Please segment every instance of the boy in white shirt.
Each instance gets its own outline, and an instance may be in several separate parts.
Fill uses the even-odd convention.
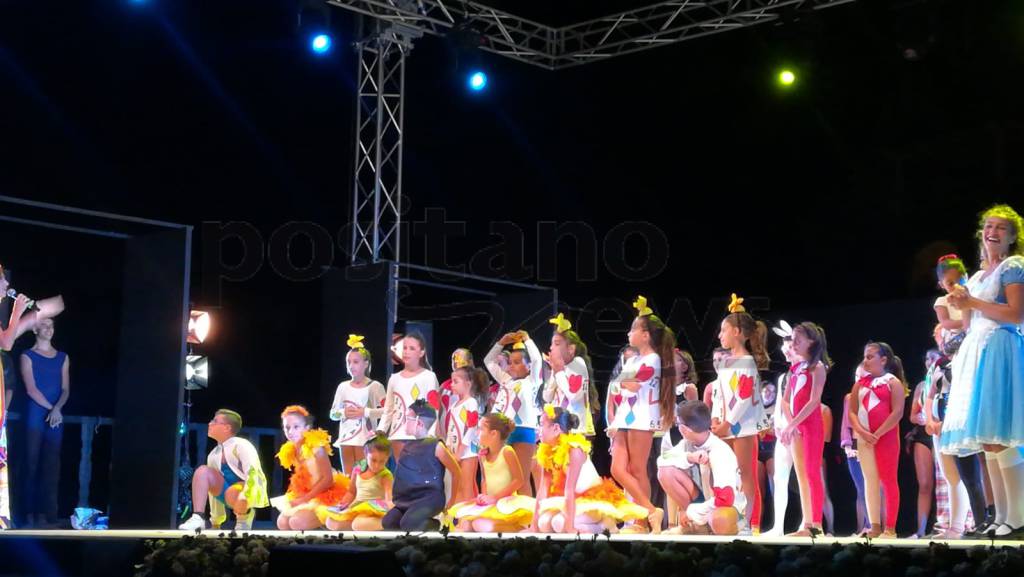
[[[713,532],[719,535],[737,534],[739,511],[745,510],[745,497],[741,490],[738,462],[731,448],[710,431],[711,423],[710,409],[701,401],[683,401],[676,408],[676,424],[685,439],[658,458],[658,479],[665,491],[686,515],[680,517],[680,525],[667,531],[671,534],[695,534]]]

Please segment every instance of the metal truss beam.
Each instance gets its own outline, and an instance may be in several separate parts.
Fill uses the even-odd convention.
[[[405,57],[412,47],[412,40],[419,34],[415,29],[391,25],[384,22],[372,22],[375,32],[357,45],[359,68],[358,75],[352,225],[351,260],[353,264],[375,263],[384,260],[399,261],[401,255],[402,167]]]
[[[783,12],[790,10],[818,10],[852,2],[856,0],[674,0],[655,3],[645,7],[560,27],[547,26],[479,3],[448,0],[328,0],[329,4],[391,23],[406,26],[426,34],[445,35],[453,28],[467,28],[485,39],[481,49],[552,70],[605,60],[614,57],[777,20]]]

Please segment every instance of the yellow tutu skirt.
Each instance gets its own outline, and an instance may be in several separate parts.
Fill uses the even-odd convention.
[[[587,515],[598,518],[609,518],[619,522],[646,519],[649,512],[644,508],[628,500],[622,490],[611,479],[603,478],[601,483],[577,496],[575,502],[575,509],[576,515]],[[565,496],[545,498],[540,504],[539,513],[554,512],[565,513]]]
[[[389,509],[383,500],[374,500],[368,501],[356,502],[344,509],[340,509],[337,507],[325,507],[324,510],[325,519],[329,519],[339,522],[347,522],[351,521],[357,517],[376,517],[381,518],[386,514]]]
[[[486,519],[523,527],[527,527],[532,523],[535,500],[530,497],[519,495],[512,495],[499,500],[495,505],[479,505],[474,500],[455,504],[448,512],[449,516],[459,521],[471,521],[477,519]]]

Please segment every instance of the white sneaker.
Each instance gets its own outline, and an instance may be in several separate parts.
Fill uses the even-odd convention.
[[[254,510],[250,510],[248,514],[243,517],[239,517],[236,519],[235,530],[237,532],[247,532],[252,530],[252,523],[254,518],[255,512]]]
[[[193,514],[187,521],[179,525],[178,529],[186,531],[194,531],[207,529],[208,527],[206,520],[197,514]]]
[[[766,532],[761,533],[761,537],[770,537],[775,538],[784,536],[782,528],[773,528]]]

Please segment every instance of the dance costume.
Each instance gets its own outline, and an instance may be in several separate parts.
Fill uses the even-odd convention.
[[[308,494],[316,482],[314,475],[316,471],[316,450],[323,450],[329,458],[332,454],[329,433],[320,429],[305,431],[298,446],[291,441],[285,442],[277,454],[277,458],[283,468],[292,471],[285,497],[287,502]],[[346,495],[350,480],[344,474],[330,469],[333,480],[332,487],[318,494],[307,502],[294,507],[285,502],[279,509],[284,513],[289,515],[308,510],[314,512],[321,524],[325,524],[328,514],[328,508],[337,506]]]
[[[350,379],[338,385],[330,413],[331,420],[340,421],[338,436],[334,446],[338,447],[347,446],[363,447],[368,441],[374,437],[377,424],[383,413],[387,396],[384,386],[379,382],[374,380],[361,387],[355,387]],[[345,408],[365,409],[365,416],[356,418],[345,418]]]
[[[740,438],[758,434],[765,422],[765,413],[760,397],[760,379],[754,358],[748,355],[741,357],[724,359],[718,371],[718,377],[714,384],[713,394],[712,416],[730,424],[730,434],[721,439]]]
[[[768,447],[762,442],[759,452],[763,451],[760,456],[774,459],[774,472],[772,480],[773,512],[773,527],[765,534],[773,536],[780,536],[784,534],[784,526],[789,494],[789,485],[794,462],[790,447],[784,443],[778,442],[774,432],[783,429],[789,424],[782,408],[782,403],[773,400],[772,406],[771,427],[764,432],[765,438],[771,436],[771,442]],[[788,371],[778,376],[778,383],[775,387],[775,399],[785,398],[789,391],[788,383],[789,375]]]
[[[393,374],[389,380],[387,391],[387,397],[382,417],[376,429],[385,433],[391,441],[403,441],[416,440],[413,436],[406,433],[405,426],[407,409],[418,399],[426,399],[429,404],[437,409],[440,405],[440,397],[438,381],[435,374],[429,370],[424,370],[411,377],[406,377],[399,373]]]
[[[589,397],[590,377],[585,360],[580,357],[575,357],[560,372],[553,374],[545,386],[543,392],[544,401],[564,409],[573,414],[579,419],[580,427],[570,432],[577,432],[587,436],[593,436],[595,432]]]
[[[478,505],[475,500],[456,504],[447,512],[460,523],[470,523],[476,519],[488,519],[502,525],[512,525],[520,529],[528,528],[532,522],[535,503],[533,498],[520,495],[516,493],[502,498],[492,505]],[[504,492],[512,482],[512,470],[506,459],[506,450],[512,451],[511,447],[503,447],[492,462],[486,455],[481,455],[480,460],[487,496],[496,497]]]
[[[478,436],[479,408],[477,400],[471,396],[459,401],[448,411],[447,418],[445,443],[459,461],[476,457],[478,452]]]
[[[220,471],[225,480],[220,495],[209,495],[210,522],[215,526],[219,526],[227,518],[225,497],[228,489],[235,488],[240,491],[239,497],[245,500],[251,509],[263,508],[269,505],[267,493],[267,481],[261,466],[258,452],[249,440],[233,437],[219,444],[208,455],[207,466],[214,471]]]
[[[539,503],[538,514],[549,512],[566,513],[565,487],[570,461],[570,454],[573,449],[579,449],[585,453],[586,459],[582,466],[574,489],[575,499],[575,513],[577,517],[585,515],[598,519],[608,519],[618,522],[646,519],[649,513],[646,509],[629,501],[621,488],[610,479],[599,476],[590,458],[591,443],[578,433],[560,434],[556,446],[542,443],[537,447],[536,460],[550,480],[547,497]]]
[[[535,444],[540,412],[536,401],[537,393],[542,383],[543,359],[541,352],[532,339],[527,339],[524,343],[526,353],[530,360],[530,375],[521,379],[515,379],[501,368],[497,360],[502,353],[502,346],[496,343],[486,357],[484,363],[488,371],[497,382],[499,387],[490,411],[505,414],[517,427],[508,440],[508,444],[523,443]]]
[[[383,529],[415,532],[437,530],[439,526],[435,518],[443,511],[445,504],[444,481],[445,467],[436,455],[439,439],[432,437],[408,442],[397,464],[394,488],[394,507],[385,514],[382,520]]]
[[[878,442],[873,447],[879,482],[885,500],[886,522],[887,531],[895,531],[897,513],[899,509],[900,495],[897,475],[900,449],[900,437],[898,427],[894,426],[878,438]],[[873,433],[879,428],[892,412],[891,403],[892,392],[890,382],[898,380],[894,375],[887,373],[879,377],[874,377],[870,374],[863,377],[858,381],[858,419],[862,427]],[[873,494],[866,489],[866,498],[870,506]],[[866,484],[871,480],[865,479]]]
[[[942,348],[944,353],[951,356],[957,351],[965,336],[963,329],[947,329],[943,328],[940,333],[942,344]],[[944,295],[937,298],[932,308],[937,308],[941,307],[946,309],[949,319],[955,321],[962,321],[962,311],[948,304],[948,296]]]
[[[757,435],[759,431],[767,426],[767,420],[760,396],[760,376],[754,358],[749,355],[739,357],[728,357],[723,359],[718,370],[718,375],[712,395],[712,416],[730,424],[730,434],[720,437],[724,440],[742,438]],[[759,486],[755,481],[750,522],[750,526],[756,530],[760,525],[761,502]],[[757,471],[758,450],[756,443],[748,466],[750,471]]]
[[[641,387],[635,392],[619,386],[619,390],[612,400],[616,408],[610,428],[617,430],[660,431],[662,427],[659,401],[661,374],[661,358],[656,352],[643,356],[634,356],[627,361],[617,381],[636,380]]]
[[[1024,324],[1005,324],[988,318],[974,309],[967,333],[952,363],[952,383],[940,441],[942,453],[963,455],[979,452],[985,444],[1019,447],[1024,446]],[[1001,304],[1007,304],[1005,289],[1007,285],[1024,283],[1024,256],[1010,256],[987,275],[982,270],[972,276],[967,285],[968,292],[976,299]]]
[[[822,463],[824,451],[824,435],[822,414],[819,406],[797,425],[793,441],[801,444],[804,455],[804,467],[811,499],[811,522],[815,525],[821,524],[825,496],[822,474]],[[786,391],[794,418],[810,402],[813,386],[813,367],[808,366],[807,362],[801,362],[791,368],[788,390]]]
[[[355,500],[345,508],[331,507],[326,510],[327,519],[340,522],[350,522],[358,517],[384,517],[389,509],[389,505],[386,501],[385,481],[394,479],[392,473],[386,468],[368,478],[364,478],[363,474],[370,471],[367,462],[363,459],[353,469],[353,476],[356,486]]]
[[[698,525],[706,525],[713,511],[720,507],[734,507],[741,518],[744,514],[747,500],[741,489],[741,482],[737,459],[731,447],[710,432],[706,441],[701,445],[696,445],[687,440],[682,441],[658,458],[658,467],[674,467],[688,472],[696,487],[704,496],[703,502],[691,502],[686,509],[686,514],[690,521]],[[708,456],[708,466],[693,465],[688,459],[689,455],[698,452],[705,452]],[[710,480],[704,477],[705,471],[710,472]],[[705,492],[708,486],[711,491],[710,495]]]
[[[955,534],[970,530],[986,518],[986,507],[979,455],[955,456],[943,454],[940,450],[934,450],[936,466],[936,531],[949,530]],[[932,398],[932,419],[940,422],[944,419],[950,390],[951,362],[948,357],[943,356],[934,362],[926,373],[925,386],[925,398]],[[932,435],[932,445],[936,448],[941,447],[941,435]],[[969,510],[963,505],[970,502]],[[954,485],[949,479],[957,480]]]

